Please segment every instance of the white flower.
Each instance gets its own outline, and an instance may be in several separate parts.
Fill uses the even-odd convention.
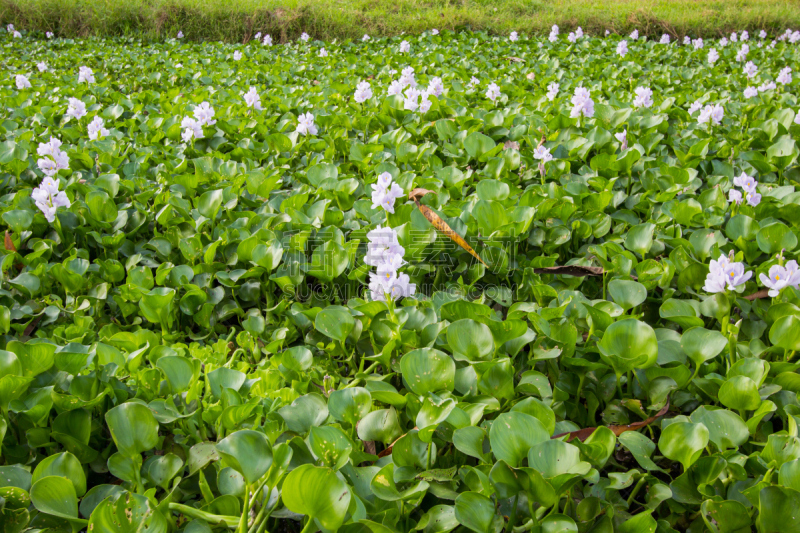
[[[12,24],[8,24],[6,27],[7,32],[9,33],[13,33],[15,30],[15,26]]]
[[[60,170],[69,168],[69,158],[65,152],[60,150],[61,140],[52,137],[48,143],[40,143],[37,149],[37,154],[43,157],[37,161],[37,166],[48,176],[54,176]]]
[[[558,38],[558,33],[552,33],[551,31],[548,38],[550,42],[556,42]]]
[[[95,79],[91,68],[84,66],[79,67],[79,72],[78,83],[85,82],[88,84],[94,83]]]
[[[21,74],[17,74],[15,77],[16,86],[18,90],[23,90],[27,88],[31,88],[32,86],[27,77]]]
[[[410,52],[410,44],[407,40],[403,40],[400,45],[399,49],[401,53],[405,53]]]
[[[736,60],[740,62],[745,60],[750,50],[749,46],[746,44],[742,44],[741,48],[740,49],[737,53]]]
[[[746,192],[745,197],[747,201],[750,206],[754,207],[758,206],[762,198],[762,195],[756,192]]]
[[[181,124],[181,128],[183,128],[182,136],[183,142],[189,142],[192,138],[200,139],[204,137],[202,126],[197,120],[191,117],[183,117]]]
[[[740,39],[742,41],[746,41],[749,39],[749,35],[748,31],[745,30],[741,32]]]
[[[639,38],[639,34],[638,30],[635,29],[630,35],[630,37],[632,40],[636,40]]]
[[[262,110],[260,96],[257,91],[255,87],[251,86],[248,92],[244,94],[244,99],[247,107],[251,107],[255,110]]]
[[[547,163],[553,159],[552,153],[551,155],[550,150],[543,145],[540,145],[534,149],[533,154],[534,158],[543,162],[541,163]]]
[[[606,29],[608,30],[605,30],[605,35],[606,37],[610,35],[611,31],[610,33],[610,30]]]
[[[758,95],[758,91],[755,87],[749,86],[743,91],[743,96],[748,99],[754,97]]]
[[[273,45],[273,41],[270,35],[268,34],[266,35],[265,35],[262,42],[264,46],[271,46]]]
[[[547,95],[546,95],[549,101],[553,101],[556,97],[558,94],[560,89],[560,85],[557,83],[553,82],[548,85],[548,90]]]
[[[233,59],[236,61],[238,61],[242,59],[242,52],[238,50],[236,51],[235,51],[233,55]]]
[[[439,77],[433,77],[430,81],[427,91],[427,93],[438,97],[442,95],[444,90],[442,79]]]
[[[296,129],[296,132],[303,135],[317,135],[318,129],[314,122],[314,116],[310,112],[304,113],[306,114],[301,114],[298,118],[298,125]]]
[[[364,35],[361,40],[363,41],[361,42],[366,42],[370,40],[370,36],[368,34],[364,34]]]
[[[396,231],[389,227],[383,228],[379,226],[367,234],[368,241],[367,254],[364,261],[368,265],[377,267],[377,272],[370,272],[369,287],[371,299],[375,301],[386,301],[388,295],[393,299],[410,296],[415,293],[416,286],[410,283],[409,275],[397,272],[405,263],[403,256],[405,251],[398,241]]]
[[[21,33],[18,31],[14,31],[13,34],[13,38],[18,39],[22,37]]]
[[[651,107],[653,103],[652,98],[653,93],[651,89],[646,87],[637,87],[635,90],[636,97],[633,103],[634,107],[643,107],[647,108]]]
[[[358,84],[354,95],[354,99],[357,103],[361,103],[373,97],[373,93],[369,82],[363,81]]]
[[[574,43],[577,41],[577,37],[575,33],[574,32],[570,32],[568,35],[568,40],[570,43]]]
[[[328,57],[328,53],[326,49],[325,48],[321,48],[318,55],[322,58]]]
[[[68,108],[66,114],[78,120],[87,114],[86,106],[84,102],[76,98],[71,97],[68,101]]]
[[[714,125],[720,124],[724,115],[724,110],[720,105],[716,104],[717,105],[707,105],[702,109],[698,118],[698,123],[702,123],[701,124],[710,122]]]
[[[367,235],[369,241],[365,261],[366,265],[377,267],[379,264],[396,262],[394,256],[399,256],[401,260],[405,252],[404,248],[399,244],[396,232],[390,227],[383,228],[379,225],[376,229],[370,231]],[[391,177],[389,174],[389,179],[391,182]]]
[[[798,125],[800,125],[800,108],[796,114],[795,113],[794,123]]]
[[[501,96],[501,92],[499,86],[494,82],[489,85],[486,93],[485,94],[486,97],[494,102]]]
[[[401,81],[395,79],[390,85],[388,91],[389,96],[402,94],[403,89],[404,87]]]
[[[54,37],[54,33],[49,31],[47,33],[46,31],[46,36],[48,39],[52,39]]]
[[[47,66],[45,62],[39,62],[37,65],[37,67],[40,72],[43,72],[47,70]]]
[[[255,42],[256,41],[260,41],[261,39],[262,34],[261,32],[257,32],[254,37]]]
[[[625,151],[628,147],[627,132],[627,130],[623,130],[623,132],[615,134],[615,138],[621,143],[621,151]]]
[[[743,199],[742,193],[739,191],[735,189],[731,189],[729,192],[729,197],[728,195],[729,202],[739,205],[742,203]]]
[[[720,46],[725,47],[726,47],[728,43],[728,39],[724,37],[722,38],[721,38],[719,42]]]
[[[413,87],[409,87],[406,91],[404,97],[404,109],[407,110],[414,111],[419,107],[418,100],[421,93],[417,89]]]
[[[180,39],[184,37],[184,36],[183,32],[179,30],[177,34],[177,38]]]
[[[518,40],[518,34],[516,31],[512,31],[510,34],[509,39],[510,41],[514,42]]]
[[[575,32],[575,34],[576,38],[580,38],[584,35],[583,31],[581,27],[578,27]]]
[[[59,183],[50,177],[45,177],[42,182],[41,185],[33,190],[31,196],[37,206],[43,213],[48,222],[52,223],[55,219],[56,212],[59,206],[69,208],[71,205],[70,201],[64,191],[59,191]]]
[[[200,126],[210,126],[215,124],[217,120],[213,120],[214,114],[215,116],[215,111],[206,100],[199,105],[195,107],[193,113],[196,120]]]
[[[627,53],[628,53],[627,40],[623,40],[618,43],[618,45],[616,49],[617,54],[624,58]]]
[[[386,181],[385,173],[382,174],[377,183],[372,185],[373,190],[372,195],[372,209],[382,207],[390,213],[394,213],[394,205],[396,200],[404,196],[403,189],[396,183]],[[409,89],[410,92],[415,89]]]
[[[690,37],[689,36],[685,36],[683,40],[683,44],[686,45],[692,44],[691,43],[692,41]]]
[[[735,32],[731,33],[730,38],[731,42],[737,42],[738,39],[737,34],[738,33]]]
[[[308,34],[305,32],[303,32],[300,37],[300,41],[301,40],[304,42],[308,42],[310,38],[309,34]]]
[[[695,49],[702,49],[704,46],[704,42],[702,38],[700,38],[692,40],[692,44]]]
[[[746,273],[743,263],[737,262],[730,262],[727,257],[721,255],[718,261],[711,260],[709,268],[709,273],[705,281],[704,291],[713,293],[725,292],[726,289],[733,289],[738,286],[743,284],[752,277],[752,271]]]
[[[794,31],[788,39],[791,44],[796,44],[794,43],[800,42],[800,31]]]
[[[756,66],[752,61],[748,61],[743,69],[743,71],[747,76],[749,78],[753,78],[756,74],[758,70]]]
[[[551,33],[557,35],[559,34],[559,26],[554,24],[551,28]]]
[[[777,87],[775,83],[776,82],[770,81],[759,86],[758,89],[759,92],[764,92],[769,90],[773,90],[777,88]]]
[[[759,37],[762,39],[764,39],[767,37],[767,33],[765,30],[761,30],[759,33]]]
[[[471,86],[479,85],[480,81],[477,77],[473,76],[472,75],[469,84]]]
[[[780,72],[776,80],[779,83],[784,84],[788,84],[792,82],[792,74],[791,76],[792,69],[789,67],[784,67]]]
[[[102,118],[96,115],[93,120],[89,123],[88,128],[88,132],[90,140],[96,140],[99,138],[109,135],[109,130],[104,127],[104,122]]]
[[[573,107],[570,114],[572,118],[578,117],[582,114],[590,119],[594,114],[594,103],[590,96],[589,90],[583,87],[577,87],[571,100]]]
[[[711,48],[708,53],[708,62],[712,65],[714,65],[717,60],[719,59],[719,55],[715,48]]]
[[[743,172],[740,176],[734,177],[733,182],[734,185],[742,188],[747,192],[751,193],[756,192],[756,188],[758,184],[754,177],[750,176]]]
[[[415,79],[415,75],[413,67],[408,66],[402,70],[401,76],[399,81],[403,88],[408,87],[406,86],[416,87],[417,83]]]
[[[695,102],[690,105],[688,112],[690,115],[701,109],[704,105],[698,100],[695,101]]]
[[[670,44],[670,38],[669,34],[663,34],[660,40],[660,44]]]

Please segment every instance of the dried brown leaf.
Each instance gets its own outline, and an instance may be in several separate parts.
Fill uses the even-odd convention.
[[[569,275],[578,277],[593,276],[602,276],[604,271],[602,267],[592,267],[576,265],[569,265],[565,266],[556,266],[535,268],[534,271],[537,274],[554,274]]]
[[[447,236],[458,245],[473,256],[485,266],[488,267],[486,264],[465,240],[457,233],[443,220],[433,210],[426,206],[418,203],[418,207],[427,220],[433,225],[435,229]]]
[[[767,289],[762,289],[752,294],[748,295],[744,297],[746,300],[752,301],[756,299],[766,298],[770,295],[768,295],[769,290]]]
[[[418,203],[418,199],[423,197],[425,195],[430,193],[434,193],[434,191],[422,188],[415,188],[409,193],[408,198]]]

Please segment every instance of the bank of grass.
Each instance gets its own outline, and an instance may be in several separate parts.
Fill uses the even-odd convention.
[[[420,32],[431,28],[485,30],[502,35],[514,30],[526,33],[545,33],[554,23],[566,30],[579,26],[592,34],[610,30],[626,34],[635,28],[642,33],[657,35],[667,32],[677,37],[686,35],[710,37],[741,29],[765,29],[773,33],[788,28],[800,28],[800,0],[0,0],[0,22],[13,24],[21,29],[52,31],[61,36],[106,36],[138,34],[153,38],[172,37],[180,28],[189,39],[239,42],[248,40],[257,32],[269,33],[278,41],[294,39],[304,30],[317,39],[356,38],[364,35],[391,35]]]

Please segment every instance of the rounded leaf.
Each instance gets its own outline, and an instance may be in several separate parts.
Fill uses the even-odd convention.
[[[136,402],[127,402],[111,409],[106,413],[105,418],[112,437],[120,453],[129,457],[135,456],[153,448],[158,444],[158,429],[159,425],[155,417],[148,407]]]
[[[334,530],[339,528],[344,521],[351,497],[350,489],[333,471],[327,468],[306,464],[297,468],[288,474],[283,484],[281,495],[285,506],[293,512],[304,515],[317,520],[325,529]]]
[[[269,442],[265,434],[252,430],[240,430],[231,434],[216,445],[216,449],[223,462],[244,476],[248,483],[252,484],[263,476],[269,469],[272,464],[272,450]]]

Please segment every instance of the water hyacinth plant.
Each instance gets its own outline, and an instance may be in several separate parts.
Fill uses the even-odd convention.
[[[425,33],[322,41],[311,23],[270,34],[254,20],[245,39],[235,45],[202,41],[188,25],[167,27],[167,40],[69,39],[16,27],[0,34],[5,68],[0,79],[0,218],[4,222],[0,289],[0,530],[16,533],[403,532],[791,532],[800,503],[800,270],[799,82],[793,74],[800,56],[800,32],[748,26],[724,37],[604,30],[552,26],[548,34],[455,32],[423,19]]]

